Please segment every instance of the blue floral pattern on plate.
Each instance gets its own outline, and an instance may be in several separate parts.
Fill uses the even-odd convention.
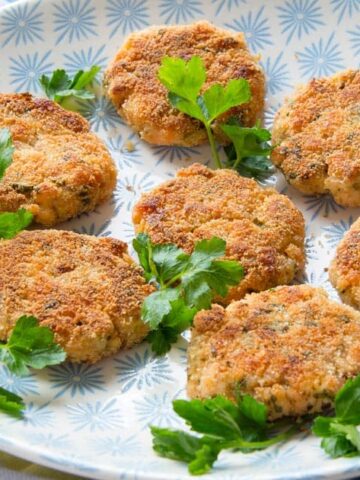
[[[0,30],[1,59],[0,92],[28,91],[40,95],[37,77],[62,66],[72,74],[95,63],[104,69],[128,34],[153,24],[169,24],[189,22],[205,18],[233,31],[243,31],[250,48],[260,59],[267,76],[266,126],[270,127],[284,98],[298,82],[305,82],[315,75],[329,75],[340,69],[360,67],[360,0],[197,0],[30,0],[17,3],[10,0],[0,0]],[[0,385],[24,396],[26,404],[25,418],[19,421],[1,415],[0,447],[6,451],[55,468],[102,480],[136,480],[145,479],[182,480],[190,478],[184,465],[157,457],[152,451],[148,425],[184,427],[172,410],[172,399],[186,397],[186,347],[189,336],[185,335],[168,355],[155,359],[146,343],[92,366],[67,364],[32,373],[21,379],[16,378],[4,367],[0,367]],[[141,194],[164,180],[171,179],[178,169],[197,161],[209,164],[210,155],[208,146],[190,148],[147,145],[120,119],[112,105],[103,95],[100,74],[92,87],[97,97],[92,101],[79,103],[78,108],[110,150],[119,170],[117,187],[111,200],[94,211],[61,226],[84,234],[118,238],[130,243],[134,233],[131,218],[132,207]],[[272,449],[247,455],[228,453],[222,455],[213,473],[205,478],[216,480],[309,480],[338,479],[345,475],[355,477],[360,470],[360,459],[329,460],[319,447],[318,438],[301,435],[297,439]],[[343,235],[359,215],[360,209],[344,209],[327,196],[305,196],[293,189],[278,173],[264,183],[289,196],[303,212],[307,222],[306,241],[307,263],[305,271],[295,281],[323,286],[334,299],[338,296],[330,284],[326,270]],[[134,254],[130,244],[129,253]]]

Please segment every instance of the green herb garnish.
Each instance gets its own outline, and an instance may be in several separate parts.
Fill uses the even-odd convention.
[[[17,418],[21,418],[25,407],[23,400],[21,397],[1,387],[0,388],[0,411],[9,415]]]
[[[228,286],[237,285],[243,277],[243,267],[236,261],[218,259],[225,256],[226,241],[215,237],[209,240],[199,241],[195,246],[193,253],[189,255],[173,244],[153,244],[147,235],[141,233],[132,243],[137,253],[147,281],[157,284],[158,290],[145,299],[142,309],[142,319],[149,327],[151,331],[148,338],[154,352],[160,355],[165,353],[171,348],[171,344],[176,342],[178,335],[190,326],[195,315],[199,310],[209,308],[212,300],[216,294],[226,296],[228,292]]]
[[[65,360],[66,355],[61,346],[54,342],[54,335],[50,328],[39,326],[38,320],[32,316],[23,316],[18,319],[12,332],[7,342],[0,344],[0,361],[4,363],[13,374],[20,375],[27,375],[29,366],[35,369],[41,369],[47,366],[58,364]]]
[[[228,161],[226,167],[236,169],[242,176],[255,178],[259,180],[266,178],[273,173],[273,167],[269,157],[273,147],[268,143],[271,139],[271,133],[266,129],[262,128],[258,125],[251,128],[242,127],[235,123],[222,125],[221,127],[225,134],[231,139],[232,143],[224,148]]]
[[[29,367],[36,369],[41,369],[47,366],[58,364],[65,360],[66,354],[60,345],[54,342],[54,335],[50,328],[39,326],[38,320],[32,316],[22,316],[17,321],[7,342],[0,343],[0,360],[9,370],[12,373],[19,376],[26,375]],[[0,388],[0,411],[16,417],[22,417],[23,411],[25,405],[21,397],[10,392],[3,388]]]
[[[13,152],[14,152],[14,148],[10,131],[8,128],[2,128],[0,131],[0,181],[4,175],[6,170],[12,162]]]
[[[267,407],[250,396],[246,395],[238,398],[237,404],[222,396],[217,396],[213,398],[204,400],[173,400],[173,407],[175,412],[186,421],[192,430],[203,436],[195,436],[183,431],[176,431],[165,428],[151,427],[151,432],[153,436],[153,449],[161,456],[187,463],[189,472],[193,475],[199,475],[207,473],[212,467],[222,450],[235,449],[244,453],[266,448],[289,438],[299,430],[299,424],[283,428],[283,423],[279,434],[279,424],[267,422],[268,414]]]
[[[214,120],[233,107],[246,103],[250,100],[251,94],[249,83],[244,79],[233,79],[224,87],[219,84],[213,85],[202,94],[200,92],[206,80],[206,71],[204,63],[201,57],[194,56],[187,62],[180,58],[168,57],[164,57],[158,72],[158,77],[161,83],[168,89],[169,93],[168,97],[171,105],[186,114],[201,121],[203,123],[207,133],[213,157],[218,168],[222,167],[211,126]]]
[[[312,430],[315,435],[322,437],[321,446],[331,457],[335,458],[345,456],[345,457],[359,455],[360,453],[360,434],[356,427],[360,422],[360,375],[354,379],[348,380],[342,388],[340,389],[335,397],[335,415],[331,417],[320,416],[315,419]]]
[[[20,209],[15,212],[4,212],[0,213],[0,239],[10,239],[14,237],[21,231],[31,224],[33,217],[32,213],[24,209]]]
[[[42,75],[39,81],[41,86],[48,98],[60,104],[68,97],[74,97],[80,99],[86,99],[86,100],[95,98],[94,94],[85,88],[87,86],[91,83],[100,70],[100,66],[93,66],[87,71],[79,70],[72,79],[65,71],[66,70],[60,69],[55,70],[50,77]]]
[[[171,105],[186,114],[202,122],[206,130],[215,164],[219,168],[223,167],[219,155],[212,128],[214,121],[232,108],[249,102],[251,98],[251,92],[249,82],[245,79],[231,79],[225,87],[219,84],[214,84],[201,94],[200,93],[206,81],[206,70],[202,57],[194,56],[187,62],[180,58],[164,57],[158,72],[158,79],[169,91],[168,98]],[[270,158],[271,148],[267,143],[272,137],[269,131],[258,126],[247,128],[235,124],[231,120],[227,123],[219,126],[233,143],[224,149],[228,157],[227,168],[233,168],[242,175],[257,178],[264,178],[272,173]]]

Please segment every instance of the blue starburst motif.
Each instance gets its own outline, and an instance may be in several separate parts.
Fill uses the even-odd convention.
[[[282,58],[283,54],[281,52],[274,60],[269,57],[266,60],[262,65],[265,71],[267,82],[267,91],[273,95],[286,88],[290,87],[289,80],[289,74],[288,67],[286,63],[282,62]]]
[[[14,87],[16,92],[23,91],[39,92],[40,88],[40,85],[38,80],[42,74],[49,74],[53,66],[53,62],[49,61],[49,57],[52,51],[48,51],[43,56],[38,53],[21,55],[10,58],[11,65],[10,68],[10,76],[11,80],[10,82]]]
[[[122,233],[125,239],[130,242],[134,237],[135,236],[134,227],[132,223],[130,222],[123,222],[122,225]]]
[[[116,408],[116,399],[114,399],[104,404],[98,400],[94,403],[78,404],[74,406],[68,406],[69,422],[76,426],[77,431],[87,428],[92,432],[99,430],[101,431],[114,429],[122,427],[122,419],[118,408]]]
[[[120,179],[116,188],[114,192],[113,199],[114,202],[123,201],[125,202],[126,211],[130,211],[135,203],[138,199],[142,193],[148,190],[154,185],[154,181],[151,177],[151,173],[149,172],[143,175],[141,175],[136,173],[131,177],[126,176],[121,178]]]
[[[97,49],[92,47],[86,49],[82,49],[79,51],[75,51],[70,54],[64,54],[65,61],[64,65],[67,71],[70,75],[74,75],[78,70],[88,70],[94,65],[96,65],[103,69],[105,68],[107,63],[108,57],[104,53],[106,45],[103,45]],[[99,83],[99,75],[95,78]]]
[[[120,118],[112,104],[106,97],[102,96],[98,96],[93,100],[84,101],[79,103],[79,111],[90,123],[93,128],[97,131],[102,128],[106,131],[111,128],[115,128],[117,126],[122,123]]]
[[[151,148],[153,148],[154,154],[159,157],[156,163],[156,167],[157,166],[166,160],[172,163],[175,161],[181,161],[179,160],[189,159],[196,155],[199,155],[200,153],[197,149],[190,147],[168,146],[155,146]]]
[[[26,407],[24,411],[24,415],[22,419],[18,420],[24,424],[24,425],[39,428],[45,428],[53,426],[55,417],[54,413],[48,408],[48,404],[38,406],[31,401]]]
[[[217,6],[216,13],[217,16],[220,13],[223,8],[226,8],[231,11],[232,7],[240,7],[241,4],[245,4],[247,0],[212,0],[212,4],[214,4]]]
[[[360,57],[360,25],[357,25],[353,31],[348,31],[348,32],[350,36],[350,41],[351,41],[355,56]]]
[[[146,397],[140,400],[135,400],[134,403],[139,422],[143,424],[143,428],[147,428],[148,425],[153,425],[161,427],[174,427],[182,425],[181,419],[174,412],[172,406],[172,399],[167,391],[161,394],[154,394]]]
[[[246,38],[248,44],[253,51],[259,50],[273,43],[271,39],[270,29],[267,18],[263,14],[265,6],[263,6],[256,12],[251,10],[246,16],[242,15],[239,20],[235,20],[231,23],[226,24],[227,27],[237,31],[243,32]]]
[[[104,391],[104,376],[100,367],[84,364],[75,364],[68,362],[58,366],[51,367],[49,375],[50,381],[53,382],[52,389],[57,389],[58,391],[55,398],[62,396],[65,392],[69,391],[72,397],[78,394],[85,395],[101,390]]]
[[[334,33],[326,40],[321,38],[317,43],[312,43],[310,47],[306,47],[303,52],[297,52],[298,59],[301,71],[307,78],[327,76],[345,67],[339,45],[336,43]]]
[[[31,374],[24,376],[20,377],[11,373],[8,368],[4,364],[0,368],[0,386],[20,396],[34,394],[39,395],[38,386],[35,375]]]
[[[337,294],[330,283],[327,273],[322,269],[317,269],[315,270],[307,271],[307,272],[299,274],[296,278],[294,283],[314,285],[324,288],[332,297]]]
[[[145,387],[152,387],[161,383],[174,381],[169,363],[167,357],[156,357],[146,348],[143,353],[136,352],[132,355],[127,354],[127,355],[120,359],[115,359],[116,369],[119,378],[119,382],[122,386],[122,391],[126,392],[132,388],[141,389]]]
[[[278,7],[280,23],[282,27],[282,33],[287,34],[287,44],[291,41],[295,34],[299,40],[304,34],[308,34],[312,31],[317,29],[321,25],[325,23],[321,20],[322,16],[322,12],[317,0],[286,0],[284,4]]]
[[[360,11],[360,0],[331,0],[331,3],[333,10],[334,13],[338,14],[338,23],[340,23],[345,15],[349,16],[351,18],[358,12]]]
[[[29,437],[29,441],[34,445],[40,445],[47,448],[63,449],[68,447],[70,442],[69,443],[68,435],[55,435],[51,433],[34,433],[33,431]]]
[[[328,217],[330,213],[336,213],[340,210],[344,210],[344,207],[337,204],[331,195],[312,195],[310,196],[304,196],[304,202],[306,206],[306,211],[313,212],[311,217],[311,221],[320,216],[321,215],[324,217]]]
[[[166,19],[164,19],[165,23],[176,22],[174,23],[186,22],[194,18],[198,15],[202,15],[202,11],[199,7],[201,6],[201,2],[197,0],[163,0],[159,5],[160,11],[160,15]]]
[[[57,45],[62,41],[67,42],[78,41],[84,38],[87,38],[92,35],[97,35],[95,30],[96,22],[95,9],[89,0],[71,0],[69,1],[62,1],[61,4],[54,4],[55,11],[54,14],[54,32],[59,33],[56,43]]]
[[[335,248],[342,239],[345,234],[350,228],[353,222],[353,218],[351,215],[348,220],[342,220],[338,223],[331,223],[331,225],[326,227],[322,227],[322,229],[325,233],[326,240],[330,247]]]
[[[80,228],[74,229],[75,232],[81,234],[91,235],[103,237],[107,237],[111,235],[112,233],[110,229],[109,228],[110,223],[111,225],[111,220],[108,220],[98,227],[94,222],[87,226],[81,226]]]
[[[135,133],[131,133],[126,139],[121,134],[115,138],[111,138],[107,143],[108,148],[110,149],[113,156],[115,157],[120,168],[123,169],[126,167],[131,167],[135,165],[141,165],[142,163],[139,148],[139,142],[138,137]]]
[[[274,119],[276,114],[280,107],[280,106],[279,102],[277,105],[272,105],[267,108],[264,114],[264,124],[267,129],[271,129],[274,122]]]
[[[97,454],[102,455],[110,455],[113,457],[132,457],[136,453],[137,453],[142,449],[138,442],[134,437],[124,438],[120,436],[111,436],[96,440],[95,447]]]
[[[266,468],[274,470],[284,467],[283,466],[285,460],[290,470],[292,464],[294,464],[295,468],[298,468],[296,460],[299,455],[299,453],[295,446],[291,446],[287,447],[281,446],[283,447],[276,447],[267,451],[254,454],[254,456],[256,459],[256,465],[261,465],[262,468]]]
[[[135,30],[140,30],[149,24],[149,14],[146,0],[108,0],[106,9],[108,22],[107,25],[113,29],[110,33],[110,38],[114,36],[119,29],[124,34],[128,33]]]
[[[310,235],[307,235],[305,239],[305,246],[306,258],[312,260],[316,260],[318,259],[318,255],[314,237]]]
[[[25,3],[4,12],[2,16],[0,33],[4,38],[2,45],[3,47],[13,41],[17,47],[21,43],[25,44],[32,43],[38,40],[43,40],[43,21],[42,19],[43,13],[38,11],[40,1],[33,4]]]

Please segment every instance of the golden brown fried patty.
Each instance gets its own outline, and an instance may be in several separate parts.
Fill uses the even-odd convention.
[[[284,416],[296,416],[320,411],[331,404],[336,393],[347,379],[360,373],[360,313],[347,306],[331,301],[324,290],[306,285],[279,287],[265,292],[249,295],[239,302],[234,302],[225,309],[215,304],[211,310],[199,312],[195,318],[188,355],[188,395],[193,398],[205,398],[221,393],[234,400],[237,389],[244,394],[249,394],[267,405],[272,419]]]
[[[335,257],[330,266],[329,275],[331,281],[333,285],[338,291],[343,301],[359,309],[360,309],[360,217],[352,226],[338,246]]]
[[[195,164],[190,167],[179,171],[176,178],[164,183],[148,193],[144,194],[134,208],[133,217],[136,231],[148,233],[154,243],[174,243],[190,253],[198,240],[215,236],[222,238],[227,242],[226,258],[239,260],[245,269],[245,277],[238,286],[231,289],[227,298],[221,301],[226,303],[234,299],[240,299],[248,292],[264,290],[277,285],[291,282],[296,272],[302,268],[304,263],[304,221],[302,215],[289,199],[270,188],[262,188],[253,180],[242,177],[232,170],[211,170],[199,164]]]
[[[360,71],[349,70],[328,78],[314,79],[307,85],[300,87],[278,112],[275,118],[273,133],[273,144],[277,145],[272,154],[272,161],[282,169],[288,181],[302,192],[309,194],[318,194],[331,193],[338,204],[346,206],[360,206]]]
[[[17,319],[22,315],[35,315],[43,326],[48,326],[54,331],[56,341],[64,347],[69,360],[77,361],[95,362],[102,358],[141,341],[147,333],[147,327],[140,321],[140,308],[145,297],[153,291],[153,287],[145,283],[140,269],[127,254],[127,245],[118,240],[80,235],[67,231],[46,230],[23,232],[12,240],[0,241],[0,339],[5,340],[9,335]]]
[[[156,77],[163,57],[167,56],[180,57],[187,60],[196,55],[203,59],[207,70],[207,79],[204,90],[216,83],[224,85],[231,79],[245,78],[250,82],[252,94],[251,102],[233,109],[221,119],[236,115],[244,126],[252,126],[262,114],[264,101],[264,75],[255,57],[250,54],[242,33],[234,33],[217,28],[204,20],[190,25],[170,26],[156,26],[130,35],[109,66],[105,76],[105,83],[109,96],[119,113],[140,135],[142,139],[154,144],[193,146],[203,143],[207,140],[206,132],[200,122],[190,118],[170,106],[167,96],[167,90]],[[221,138],[221,131],[216,131]]]
[[[15,148],[13,160],[0,183],[0,211],[13,211],[23,206],[35,214],[35,221],[42,224],[51,225],[67,220],[79,214],[93,210],[97,205],[110,197],[116,182],[116,173],[114,164],[106,148],[99,138],[90,132],[88,122],[78,114],[65,110],[52,101],[33,97],[29,94],[0,94],[0,128],[10,128]]]

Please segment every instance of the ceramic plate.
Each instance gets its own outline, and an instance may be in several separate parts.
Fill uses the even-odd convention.
[[[205,18],[231,30],[244,32],[251,50],[261,54],[261,62],[266,73],[268,98],[265,122],[270,127],[275,112],[288,92],[300,81],[331,74],[347,67],[358,68],[360,53],[360,0],[354,0],[148,0],[37,0],[14,3],[0,10],[0,92],[29,91],[40,95],[37,77],[63,65],[70,73],[96,64],[104,68],[128,34],[152,24],[188,23]],[[182,339],[165,358],[153,358],[147,343],[93,366],[65,364],[20,378],[13,377],[6,368],[0,366],[0,385],[25,397],[26,403],[25,419],[17,421],[1,416],[0,449],[44,465],[96,479],[189,479],[185,465],[157,457],[152,451],[148,425],[181,427],[179,420],[172,412],[171,400],[185,396],[186,340]],[[90,122],[93,130],[102,137],[110,149],[119,169],[119,180],[112,200],[95,211],[60,227],[98,236],[113,236],[129,242],[132,238],[131,210],[140,193],[173,176],[178,169],[196,161],[209,163],[210,155],[208,148],[151,147],[140,141],[134,133],[124,125],[109,102],[104,97],[99,83],[96,99],[79,105],[79,110]],[[248,455],[228,453],[221,456],[213,473],[204,477],[215,480],[258,479],[306,479],[351,478],[360,473],[360,459],[329,460],[321,449],[317,438],[304,435],[274,448]],[[339,207],[330,197],[303,196],[287,186],[281,175],[275,175],[266,182],[289,196],[304,213],[307,223],[307,272],[296,281],[320,285],[336,297],[329,283],[326,270],[337,244],[360,211]],[[135,147],[128,150],[129,140]]]

